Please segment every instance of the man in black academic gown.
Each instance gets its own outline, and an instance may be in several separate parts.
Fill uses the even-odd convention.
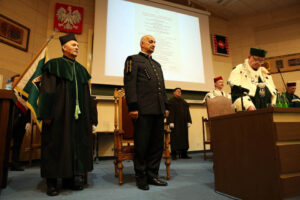
[[[300,99],[296,94],[295,96],[296,86],[296,82],[291,82],[287,83],[287,88],[286,97],[288,100],[290,107],[300,107]]]
[[[79,46],[74,34],[69,34],[59,38],[62,46],[63,57],[52,59],[47,62],[43,67],[43,71],[39,97],[38,109],[38,118],[43,120],[42,135],[41,170],[41,176],[47,179],[47,194],[50,196],[58,195],[57,179],[62,177],[63,189],[83,190],[83,174],[93,169],[92,146],[92,125],[91,98],[88,83],[90,76],[86,69],[74,59],[77,57]]]
[[[136,177],[136,183],[138,188],[144,190],[149,190],[149,184],[152,184],[160,186],[165,186],[168,184],[158,178],[158,173],[163,150],[164,134],[164,115],[166,111],[167,99],[164,82],[163,73],[160,64],[152,58],[151,54],[154,52],[155,46],[155,38],[149,35],[142,37],[140,44],[141,48],[141,52],[138,54],[130,56],[126,59],[124,73],[124,83],[126,98],[130,117],[133,119],[134,129],[134,149],[135,151],[134,166]]]
[[[169,111],[168,122],[172,131],[171,134],[171,155],[173,160],[177,160],[177,155],[178,153],[181,158],[187,159],[192,158],[186,154],[189,147],[188,132],[188,128],[191,126],[192,122],[189,109],[189,104],[182,98],[181,97],[181,88],[175,88],[173,94],[174,95],[168,102],[169,107]]]

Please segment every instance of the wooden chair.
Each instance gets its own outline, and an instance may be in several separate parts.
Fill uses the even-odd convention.
[[[232,106],[232,102],[231,99],[229,99],[223,96],[218,96],[214,98],[207,98],[206,100],[207,114],[208,117],[206,118],[202,117],[203,138],[204,154],[204,160],[206,160],[206,145],[210,144],[210,150],[212,150],[211,141],[212,138],[210,134],[210,118],[213,117],[230,114],[234,113],[234,110]]]
[[[207,157],[206,154],[206,145],[211,145],[210,134],[208,127],[208,118],[206,118],[202,116],[202,122],[203,138],[203,145],[204,155],[204,159],[205,161]],[[211,150],[211,149],[212,148],[208,149]]]
[[[114,116],[114,156],[115,176],[119,178],[119,185],[123,184],[123,166],[122,161],[129,160],[134,160],[134,136],[133,138],[134,128],[132,122],[128,114],[128,110],[126,102],[124,89],[119,90],[115,89],[114,92],[115,118]],[[167,159],[165,161],[167,172],[167,179],[170,180],[170,153],[169,146],[170,140],[169,138],[170,130],[165,128],[164,147],[163,158]]]
[[[41,143],[40,139],[41,133],[36,122],[33,120],[31,120],[31,124],[30,139],[29,147],[25,148],[25,152],[29,152],[29,159],[28,157],[29,164],[29,168],[32,167],[33,154],[37,149],[41,149]]]
[[[170,135],[171,131],[169,126],[166,122],[166,118],[165,120],[164,127],[164,148],[162,158],[166,159],[165,160],[165,163],[166,167],[167,177],[166,177],[168,181],[170,178],[170,163],[171,165],[170,156],[171,156],[170,149]]]

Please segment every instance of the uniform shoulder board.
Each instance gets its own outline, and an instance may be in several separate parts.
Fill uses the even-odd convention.
[[[125,63],[125,72],[127,73],[131,73],[132,71],[132,60],[133,60],[132,56],[128,56]]]
[[[133,58],[133,56],[128,56],[126,60],[126,61],[134,59]]]

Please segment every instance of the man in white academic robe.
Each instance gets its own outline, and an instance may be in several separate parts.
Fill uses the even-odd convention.
[[[234,68],[229,77],[228,82],[231,87],[231,91],[232,101],[234,106],[237,111],[246,110],[254,110],[262,108],[266,108],[276,104],[276,99],[277,91],[273,82],[272,77],[266,68],[261,66],[264,63],[266,52],[265,50],[254,48],[250,48],[250,54],[247,59],[245,59],[244,63],[238,65]]]

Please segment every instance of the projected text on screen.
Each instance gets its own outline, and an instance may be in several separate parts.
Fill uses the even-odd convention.
[[[200,27],[199,18],[171,11],[153,7],[121,0],[108,0],[106,40],[105,65],[105,75],[115,77],[123,77],[124,61],[128,55],[137,54],[140,50],[140,38],[144,35],[150,34],[156,38],[156,47],[153,58],[161,64],[164,72],[165,80],[182,82],[205,83],[205,76],[203,62],[202,48],[200,34]]]

